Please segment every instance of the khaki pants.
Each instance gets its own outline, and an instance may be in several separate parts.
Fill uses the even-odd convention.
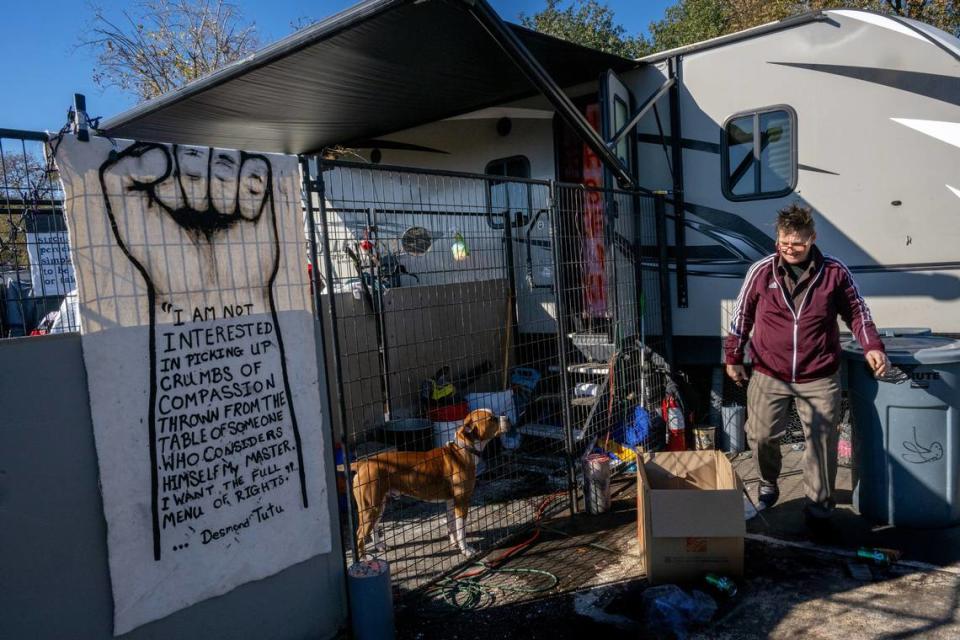
[[[784,382],[755,371],[749,382],[747,394],[748,414],[746,429],[750,445],[756,459],[761,478],[768,483],[776,483],[782,467],[780,444],[787,427],[787,420],[790,400],[795,399],[797,411],[802,425],[806,444],[803,459],[803,471],[806,496],[814,503],[826,509],[832,508],[837,466],[837,448],[841,393],[839,374],[806,383],[794,383]]]

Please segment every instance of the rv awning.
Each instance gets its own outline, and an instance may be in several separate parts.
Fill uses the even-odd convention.
[[[102,128],[113,137],[292,153],[311,152],[336,143],[348,144],[535,94],[534,88],[459,1],[369,0],[276,43],[205,78],[106,121]],[[576,45],[511,25],[528,49],[561,87],[596,80],[605,69],[623,70],[637,63]]]

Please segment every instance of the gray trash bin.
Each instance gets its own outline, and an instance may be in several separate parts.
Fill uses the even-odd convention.
[[[874,521],[909,527],[939,527],[960,523],[960,369],[960,339],[915,334],[883,338],[889,360],[911,377],[901,384],[877,382],[866,364],[862,348],[855,342],[844,343],[851,413],[854,424],[854,505],[862,515]]]

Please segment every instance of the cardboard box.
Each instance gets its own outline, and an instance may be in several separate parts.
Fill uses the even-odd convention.
[[[642,465],[638,465],[638,539],[649,583],[654,584],[700,581],[706,573],[716,573],[735,578],[743,577],[743,564],[745,527],[742,484],[725,455],[719,451],[686,451],[642,454]]]

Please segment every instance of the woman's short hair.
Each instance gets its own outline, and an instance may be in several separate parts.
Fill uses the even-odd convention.
[[[790,234],[795,233],[803,235],[811,235],[815,230],[815,224],[811,208],[794,203],[782,209],[778,213],[776,227],[778,234]]]

